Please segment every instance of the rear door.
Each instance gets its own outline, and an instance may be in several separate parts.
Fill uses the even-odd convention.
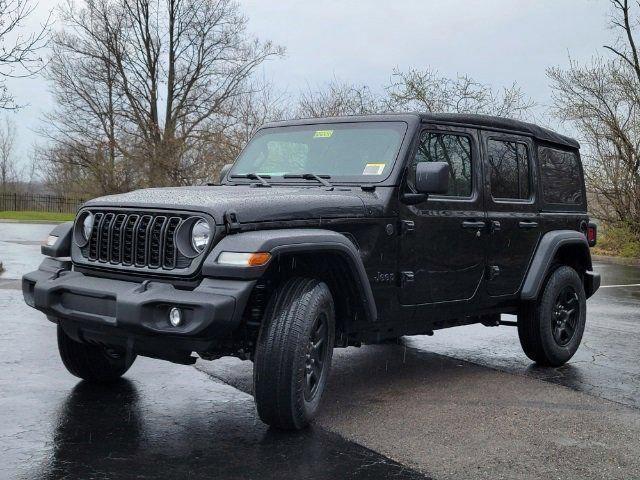
[[[490,230],[487,260],[487,289],[490,296],[512,295],[517,292],[523,280],[540,235],[540,215],[536,196],[537,170],[534,166],[534,145],[530,138],[521,136],[482,132],[483,145],[485,153],[484,174],[484,196],[488,222]]]

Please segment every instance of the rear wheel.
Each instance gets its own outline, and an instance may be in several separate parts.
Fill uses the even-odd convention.
[[[551,273],[537,301],[524,307],[518,318],[518,332],[521,344],[526,355],[538,364],[546,366],[559,366],[567,362],[576,352],[581,342],[585,326],[586,314],[586,298],[583,285],[579,275],[575,270],[567,266],[560,266]]]
[[[335,326],[334,307],[332,296],[326,284],[318,280],[310,278],[294,278],[285,282],[275,293],[268,307],[260,333],[256,349],[254,368],[254,395],[259,416],[263,422],[275,427],[290,430],[303,428],[313,419],[319,407],[330,369],[335,337],[334,330]]]
[[[97,345],[86,344],[75,341],[66,334],[58,324],[57,331],[58,349],[63,363],[68,371],[73,375],[90,382],[101,383],[108,383],[116,381],[128,370],[135,360],[136,355],[127,355],[122,351]]]

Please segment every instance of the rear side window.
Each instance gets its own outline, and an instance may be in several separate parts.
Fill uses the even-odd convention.
[[[419,162],[447,162],[450,168],[449,189],[445,196],[460,197],[470,197],[472,192],[472,161],[470,140],[467,136],[451,133],[429,132],[422,132],[418,149],[412,167],[409,172],[408,184],[415,185],[415,164]]]
[[[530,198],[531,186],[530,166],[529,157],[526,145],[518,142],[489,139],[488,146],[491,192],[492,197],[496,199],[509,199],[522,200]]]
[[[581,178],[580,166],[578,157],[575,152],[569,152],[547,147],[539,147],[538,152],[541,173],[543,197],[545,203],[552,204],[567,204],[578,205],[582,203],[583,199],[583,184]]]

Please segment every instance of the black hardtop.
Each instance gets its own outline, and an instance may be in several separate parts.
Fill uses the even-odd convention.
[[[275,122],[264,125],[264,128],[321,123],[359,122],[370,121],[404,121],[413,122],[417,119],[424,123],[433,123],[460,126],[477,127],[484,129],[530,136],[540,141],[572,149],[580,149],[579,143],[574,139],[535,124],[508,118],[478,114],[454,113],[387,113],[383,114],[362,115],[300,119]]]

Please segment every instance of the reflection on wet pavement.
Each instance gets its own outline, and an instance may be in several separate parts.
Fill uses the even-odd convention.
[[[372,451],[318,428],[295,434],[282,433],[269,429],[257,419],[252,397],[214,380],[193,368],[143,358],[139,358],[124,379],[111,388],[96,386],[79,381],[65,371],[57,355],[54,325],[47,322],[43,315],[23,305],[19,291],[0,290],[0,309],[5,312],[5,328],[0,334],[0,460],[0,478],[41,479],[104,479],[119,478],[171,479],[176,478],[273,479],[390,478],[412,479],[424,477]]]
[[[565,386],[640,409],[640,354],[637,349],[640,344],[640,287],[601,288],[587,303],[587,324],[581,347],[569,363],[557,369],[536,367],[524,354],[520,346],[516,329],[512,327],[489,328],[476,325],[436,331],[433,337],[421,336],[403,338],[406,345],[417,349],[455,357],[481,365],[513,373],[526,375]],[[603,285],[640,284],[640,268],[628,266],[598,263],[593,267],[602,274]]]
[[[269,429],[256,418],[252,397],[191,368],[141,358],[126,377],[111,390],[90,386],[66,374],[58,358],[53,325],[22,303],[17,277],[40,263],[39,246],[31,244],[35,234],[45,236],[52,226],[13,226],[0,229],[0,256],[9,270],[0,276],[0,307],[4,314],[0,345],[0,478],[32,479],[151,478],[421,478],[418,473],[319,427],[299,434],[282,434]],[[526,376],[561,385],[636,408],[640,408],[640,287],[603,288],[588,303],[587,327],[581,348],[569,364],[557,369],[536,368],[522,353],[515,328],[473,326],[437,331],[434,336],[404,337],[401,342],[412,349],[405,352],[392,346],[342,350],[337,353],[333,395],[326,408],[328,423],[349,438],[412,465],[432,466],[442,459],[442,472],[452,471],[466,461],[470,472],[485,460],[485,474],[522,468],[523,478],[533,471],[525,469],[525,454],[537,468],[552,464],[558,451],[580,455],[593,472],[602,460],[619,469],[621,478],[640,478],[629,474],[637,466],[626,457],[632,441],[625,437],[639,430],[637,410],[620,408],[619,414],[629,426],[607,432],[613,409],[581,403],[553,385],[539,384],[562,399],[528,405],[541,388]],[[577,406],[595,408],[591,421],[603,429],[601,435],[589,428],[573,430],[574,424],[566,426],[567,435],[556,438],[524,421],[523,409],[534,408],[531,418],[547,417],[563,407],[575,413]],[[251,364],[224,359],[207,365],[216,369],[216,375],[248,392]],[[604,285],[640,284],[640,268],[599,263]],[[546,445],[533,447],[521,439],[529,432],[542,435]],[[494,393],[486,400],[473,397],[493,383]],[[597,446],[592,437],[605,438],[610,432],[614,442]],[[522,458],[504,458],[503,451],[520,451]],[[469,433],[476,418],[482,418],[473,436]],[[522,424],[513,430],[501,430],[517,421]],[[455,360],[461,359],[493,370]],[[611,453],[618,444],[621,454]],[[458,405],[465,398],[469,405]]]

